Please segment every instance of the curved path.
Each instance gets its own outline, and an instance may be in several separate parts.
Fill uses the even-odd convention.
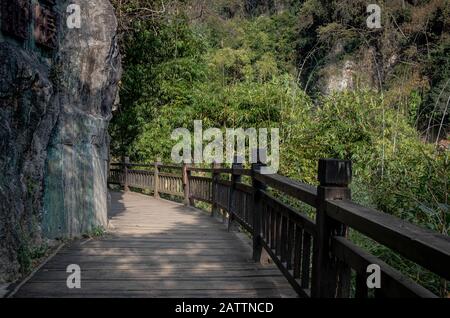
[[[62,249],[49,261],[27,282],[18,291],[13,297],[296,297],[295,293],[277,268],[272,264],[265,265],[257,264],[252,261],[251,242],[243,233],[229,232],[221,222],[198,210],[174,203],[131,192],[124,193],[112,192],[108,234],[99,239],[77,241]],[[81,269],[81,289],[69,289],[66,284],[67,276],[66,269],[69,264],[78,264]]]

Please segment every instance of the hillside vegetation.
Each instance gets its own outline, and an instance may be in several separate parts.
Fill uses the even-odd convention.
[[[151,162],[159,157],[168,162],[173,143],[169,136],[174,129],[184,127],[193,131],[194,120],[203,120],[204,129],[211,127],[278,127],[281,132],[281,152],[280,173],[314,185],[318,160],[323,157],[350,159],[354,164],[353,196],[355,200],[447,235],[450,224],[448,196],[449,189],[448,110],[450,95],[450,4],[448,0],[410,1],[379,1],[382,11],[382,29],[369,29],[366,25],[366,7],[371,1],[332,1],[318,0],[296,1],[257,0],[171,1],[158,2],[139,0],[121,1],[115,0],[122,32],[120,41],[125,70],[121,85],[120,103],[110,129],[112,140],[111,150],[114,157],[129,156],[134,160]],[[354,240],[435,292],[445,296],[448,292],[447,284],[426,271],[353,232]]]

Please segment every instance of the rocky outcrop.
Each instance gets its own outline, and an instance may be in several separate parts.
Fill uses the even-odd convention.
[[[59,106],[56,100],[54,87],[49,78],[49,67],[40,60],[37,55],[26,51],[13,44],[2,42],[0,46],[0,196],[0,281],[13,279],[17,276],[19,267],[19,257],[26,257],[25,245],[31,242],[38,243],[40,239],[40,226],[42,206],[43,177],[47,147],[51,133],[59,115]]]
[[[46,238],[73,237],[97,227],[106,225],[106,179],[109,141],[107,130],[121,72],[120,60],[116,40],[116,30],[117,24],[111,4],[105,0],[73,0],[59,1],[55,10],[59,11],[58,46],[54,51],[49,52],[37,46],[0,34],[0,237],[0,281],[10,281],[18,276],[20,264],[29,256],[30,246],[38,245]],[[81,9],[81,29],[68,29],[65,23],[66,9],[69,4],[78,4]]]
[[[61,39],[56,64],[58,84],[57,98],[60,104],[61,112],[58,123],[48,149],[47,173],[44,202],[44,232],[48,237],[77,236],[98,226],[106,226],[107,206],[106,202],[107,194],[106,179],[109,144],[107,130],[112,108],[116,95],[116,90],[120,75],[120,61],[116,38],[117,23],[113,8],[108,1],[89,1],[80,0],[67,2],[67,4],[79,4],[81,11],[81,29],[70,29],[61,25]]]
[[[327,63],[318,71],[318,87],[321,93],[328,95],[337,92],[357,89],[365,89],[369,88],[374,89],[378,88],[378,83],[377,78],[378,74],[375,59],[375,52],[374,48],[362,49],[352,55],[348,55],[343,58],[345,54],[342,44],[338,42],[328,55],[326,59]]]

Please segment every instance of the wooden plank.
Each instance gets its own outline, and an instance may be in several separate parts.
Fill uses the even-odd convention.
[[[371,264],[376,264],[380,266],[381,270],[381,286],[383,293],[392,297],[413,297],[434,298],[438,296],[421,286],[415,283],[411,280],[379,259],[365,251],[343,237],[334,237],[332,240],[332,250],[334,255],[347,264],[358,273],[361,274],[366,273],[367,267]]]
[[[302,253],[303,241],[303,231],[300,227],[296,226],[295,229],[295,234],[294,255],[294,261],[293,276],[295,279],[299,279],[301,274]]]
[[[162,164],[158,166],[161,168],[159,169],[164,169],[179,170],[181,171],[182,170],[182,166],[180,165],[175,165]]]
[[[65,255],[91,257],[91,256],[100,257],[108,256],[119,257],[128,257],[159,256],[179,256],[192,257],[192,255],[199,256],[226,256],[230,254],[246,257],[247,250],[243,249],[239,250],[237,246],[219,249],[218,248],[210,249],[206,247],[188,249],[184,248],[172,249],[168,248],[164,249],[157,249],[153,250],[145,249],[134,250],[128,249],[119,249],[121,250],[110,248],[105,250],[97,249],[71,249],[57,254],[62,257]]]
[[[295,241],[294,237],[295,229],[295,224],[292,220],[288,219],[287,248],[287,260],[286,258],[287,265],[287,269],[290,270],[292,269],[293,260],[294,248]]]
[[[213,179],[209,177],[197,176],[190,176],[189,178],[192,180],[202,181],[211,182],[212,180]]]
[[[278,212],[280,211],[276,211],[275,226],[276,226],[275,241],[275,245],[274,247],[276,255],[280,258],[280,262],[281,260],[281,254],[282,244],[281,240],[282,234],[282,230],[281,225],[282,217],[281,213]]]
[[[219,180],[217,183],[220,185],[227,187],[230,187],[232,184],[232,182],[228,180]]]
[[[168,173],[163,172],[159,172],[159,177],[168,177],[177,179],[182,180],[182,176],[178,174]]]
[[[241,183],[236,183],[235,185],[235,189],[238,191],[240,191],[250,195],[254,194],[253,193],[253,188],[251,186]]]
[[[273,281],[262,278],[258,279],[252,278],[245,280],[241,278],[233,280],[229,277],[228,279],[211,281],[207,280],[203,281],[198,279],[184,280],[167,280],[163,279],[147,281],[139,279],[131,281],[129,279],[105,281],[86,281],[82,280],[82,287],[80,293],[84,290],[97,291],[97,292],[106,291],[122,290],[126,293],[127,290],[175,290],[179,291],[184,290],[236,290],[252,288],[255,289],[276,289],[277,285]],[[49,290],[58,290],[64,293],[68,291],[66,283],[67,278],[63,280],[46,282],[31,282],[27,283],[27,290],[31,292],[36,291],[40,291],[43,295]],[[216,297],[220,297],[219,293]]]
[[[315,298],[338,298],[342,295],[348,294],[350,283],[349,269],[345,268],[345,264],[337,264],[334,259],[330,251],[331,236],[347,236],[347,225],[337,222],[327,215],[326,204],[326,200],[330,199],[337,200],[351,199],[351,192],[348,187],[348,183],[351,178],[351,161],[332,159],[319,159],[318,179],[321,182],[317,189],[316,208],[315,225],[316,223],[316,235],[314,239],[314,245],[311,288],[311,295]]]
[[[180,279],[193,278],[218,279],[227,279],[230,277],[236,278],[263,277],[273,277],[282,281],[278,269],[274,267],[258,269],[253,267],[243,268],[242,267],[226,269],[222,268],[207,268],[199,269],[195,267],[181,268],[173,272],[168,268],[138,269],[135,271],[112,271],[109,269],[82,269],[83,280],[100,280],[135,279],[145,279],[149,280],[156,279],[172,279],[176,280]],[[34,275],[34,282],[41,281],[64,280],[68,278],[65,269],[46,269]]]
[[[70,297],[83,298],[109,298],[150,297],[185,298],[217,298],[219,294],[221,298],[271,298],[294,297],[292,288],[284,288],[272,289],[274,288],[257,289],[251,288],[235,290],[223,290],[219,289],[200,290],[155,290],[151,289],[145,290],[121,290],[95,291],[84,290],[82,293],[80,290],[71,290],[65,291],[49,290],[44,293],[41,291],[25,291],[18,293],[17,297],[33,298],[34,297],[62,297],[66,298]]]
[[[146,170],[130,170],[129,168],[128,173],[131,174],[138,174],[147,175],[151,175],[155,172],[152,171]]]
[[[281,224],[280,243],[280,250],[281,248],[280,255],[280,259],[282,263],[286,263],[287,257],[287,250],[288,244],[287,240],[288,230],[288,223],[287,225],[288,220],[287,216],[282,216],[281,219]]]
[[[198,172],[211,173],[212,171],[212,169],[210,168],[203,168],[187,167],[188,171],[194,172]]]
[[[237,168],[233,168],[232,171],[233,174],[241,176],[243,175],[247,176],[251,176],[252,174],[252,173],[251,169]]]
[[[220,263],[215,262],[207,263],[198,263],[188,262],[184,263],[180,262],[161,262],[155,266],[155,264],[138,262],[117,264],[112,262],[105,262],[83,263],[83,270],[96,270],[129,271],[140,270],[153,271],[157,270],[170,272],[172,273],[180,271],[193,270],[224,270],[222,271],[231,270],[242,270],[268,268],[276,268],[269,265],[257,265],[253,262],[231,261],[230,262]],[[67,264],[63,263],[50,263],[42,270],[66,270]]]
[[[310,284],[310,276],[311,272],[310,268],[311,264],[310,265],[311,259],[311,249],[312,239],[310,234],[304,231],[303,234],[302,258],[302,262],[301,269],[302,273],[301,280],[301,287],[304,289],[308,289]]]
[[[314,221],[304,214],[296,210],[284,203],[274,197],[266,191],[261,191],[262,195],[263,194],[268,205],[282,213],[286,215],[293,221],[314,236],[316,231],[316,226]]]
[[[327,201],[326,208],[329,216],[345,224],[394,250],[400,254],[437,274],[450,281],[450,237],[419,227],[394,216],[372,209],[364,207],[350,201]]]
[[[230,174],[232,173],[232,169],[230,168],[218,168],[213,170],[216,171],[214,172],[221,174]]]
[[[154,163],[144,164],[146,163],[127,163],[127,166],[132,167],[153,167],[154,165]],[[121,163],[119,164],[123,166],[126,163]]]
[[[317,191],[315,187],[302,183],[293,180],[283,176],[279,175],[270,175],[256,174],[255,178],[259,181],[282,192],[300,200],[301,201],[313,207],[316,207],[316,203]]]
[[[189,167],[188,169],[193,172],[197,172],[212,173],[213,171],[220,174],[231,174],[233,173],[240,176],[243,175],[249,176],[251,175],[251,171],[250,169],[236,168],[218,168],[214,169],[208,168],[201,168]]]
[[[105,249],[110,250],[127,250],[139,252],[139,250],[156,249],[169,249],[173,250],[182,249],[208,248],[215,249],[225,249],[241,247],[241,243],[233,239],[225,240],[219,239],[215,240],[204,240],[192,242],[184,240],[176,240],[160,241],[156,242],[152,240],[144,242],[126,241],[115,241],[111,240],[105,241],[95,241],[90,243],[88,247],[73,247],[69,250],[84,250],[97,251]],[[94,244],[98,242],[103,244]],[[63,251],[60,253],[64,253],[67,251]]]
[[[295,292],[274,264],[263,265],[253,262],[250,239],[245,245],[234,233],[229,233],[224,225],[205,213],[199,212],[181,205],[139,194],[128,193],[111,193],[112,205],[110,212],[110,223],[112,228],[106,236],[98,239],[75,242],[60,252],[49,262],[26,284],[17,293],[16,297],[297,297]],[[69,290],[66,286],[67,273],[66,268],[68,264],[77,264],[81,266],[82,290]]]
[[[300,285],[298,280],[294,278],[294,277],[289,270],[287,270],[281,262],[276,256],[274,250],[273,250],[263,241],[262,243],[264,248],[277,266],[278,268],[291,285],[298,294],[300,297],[307,298],[310,296],[308,291],[303,289]]]

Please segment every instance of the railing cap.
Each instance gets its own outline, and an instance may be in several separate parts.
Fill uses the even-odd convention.
[[[320,159],[318,167],[318,180],[321,186],[346,186],[350,184],[352,179],[352,165],[351,161],[347,160],[331,159]]]

